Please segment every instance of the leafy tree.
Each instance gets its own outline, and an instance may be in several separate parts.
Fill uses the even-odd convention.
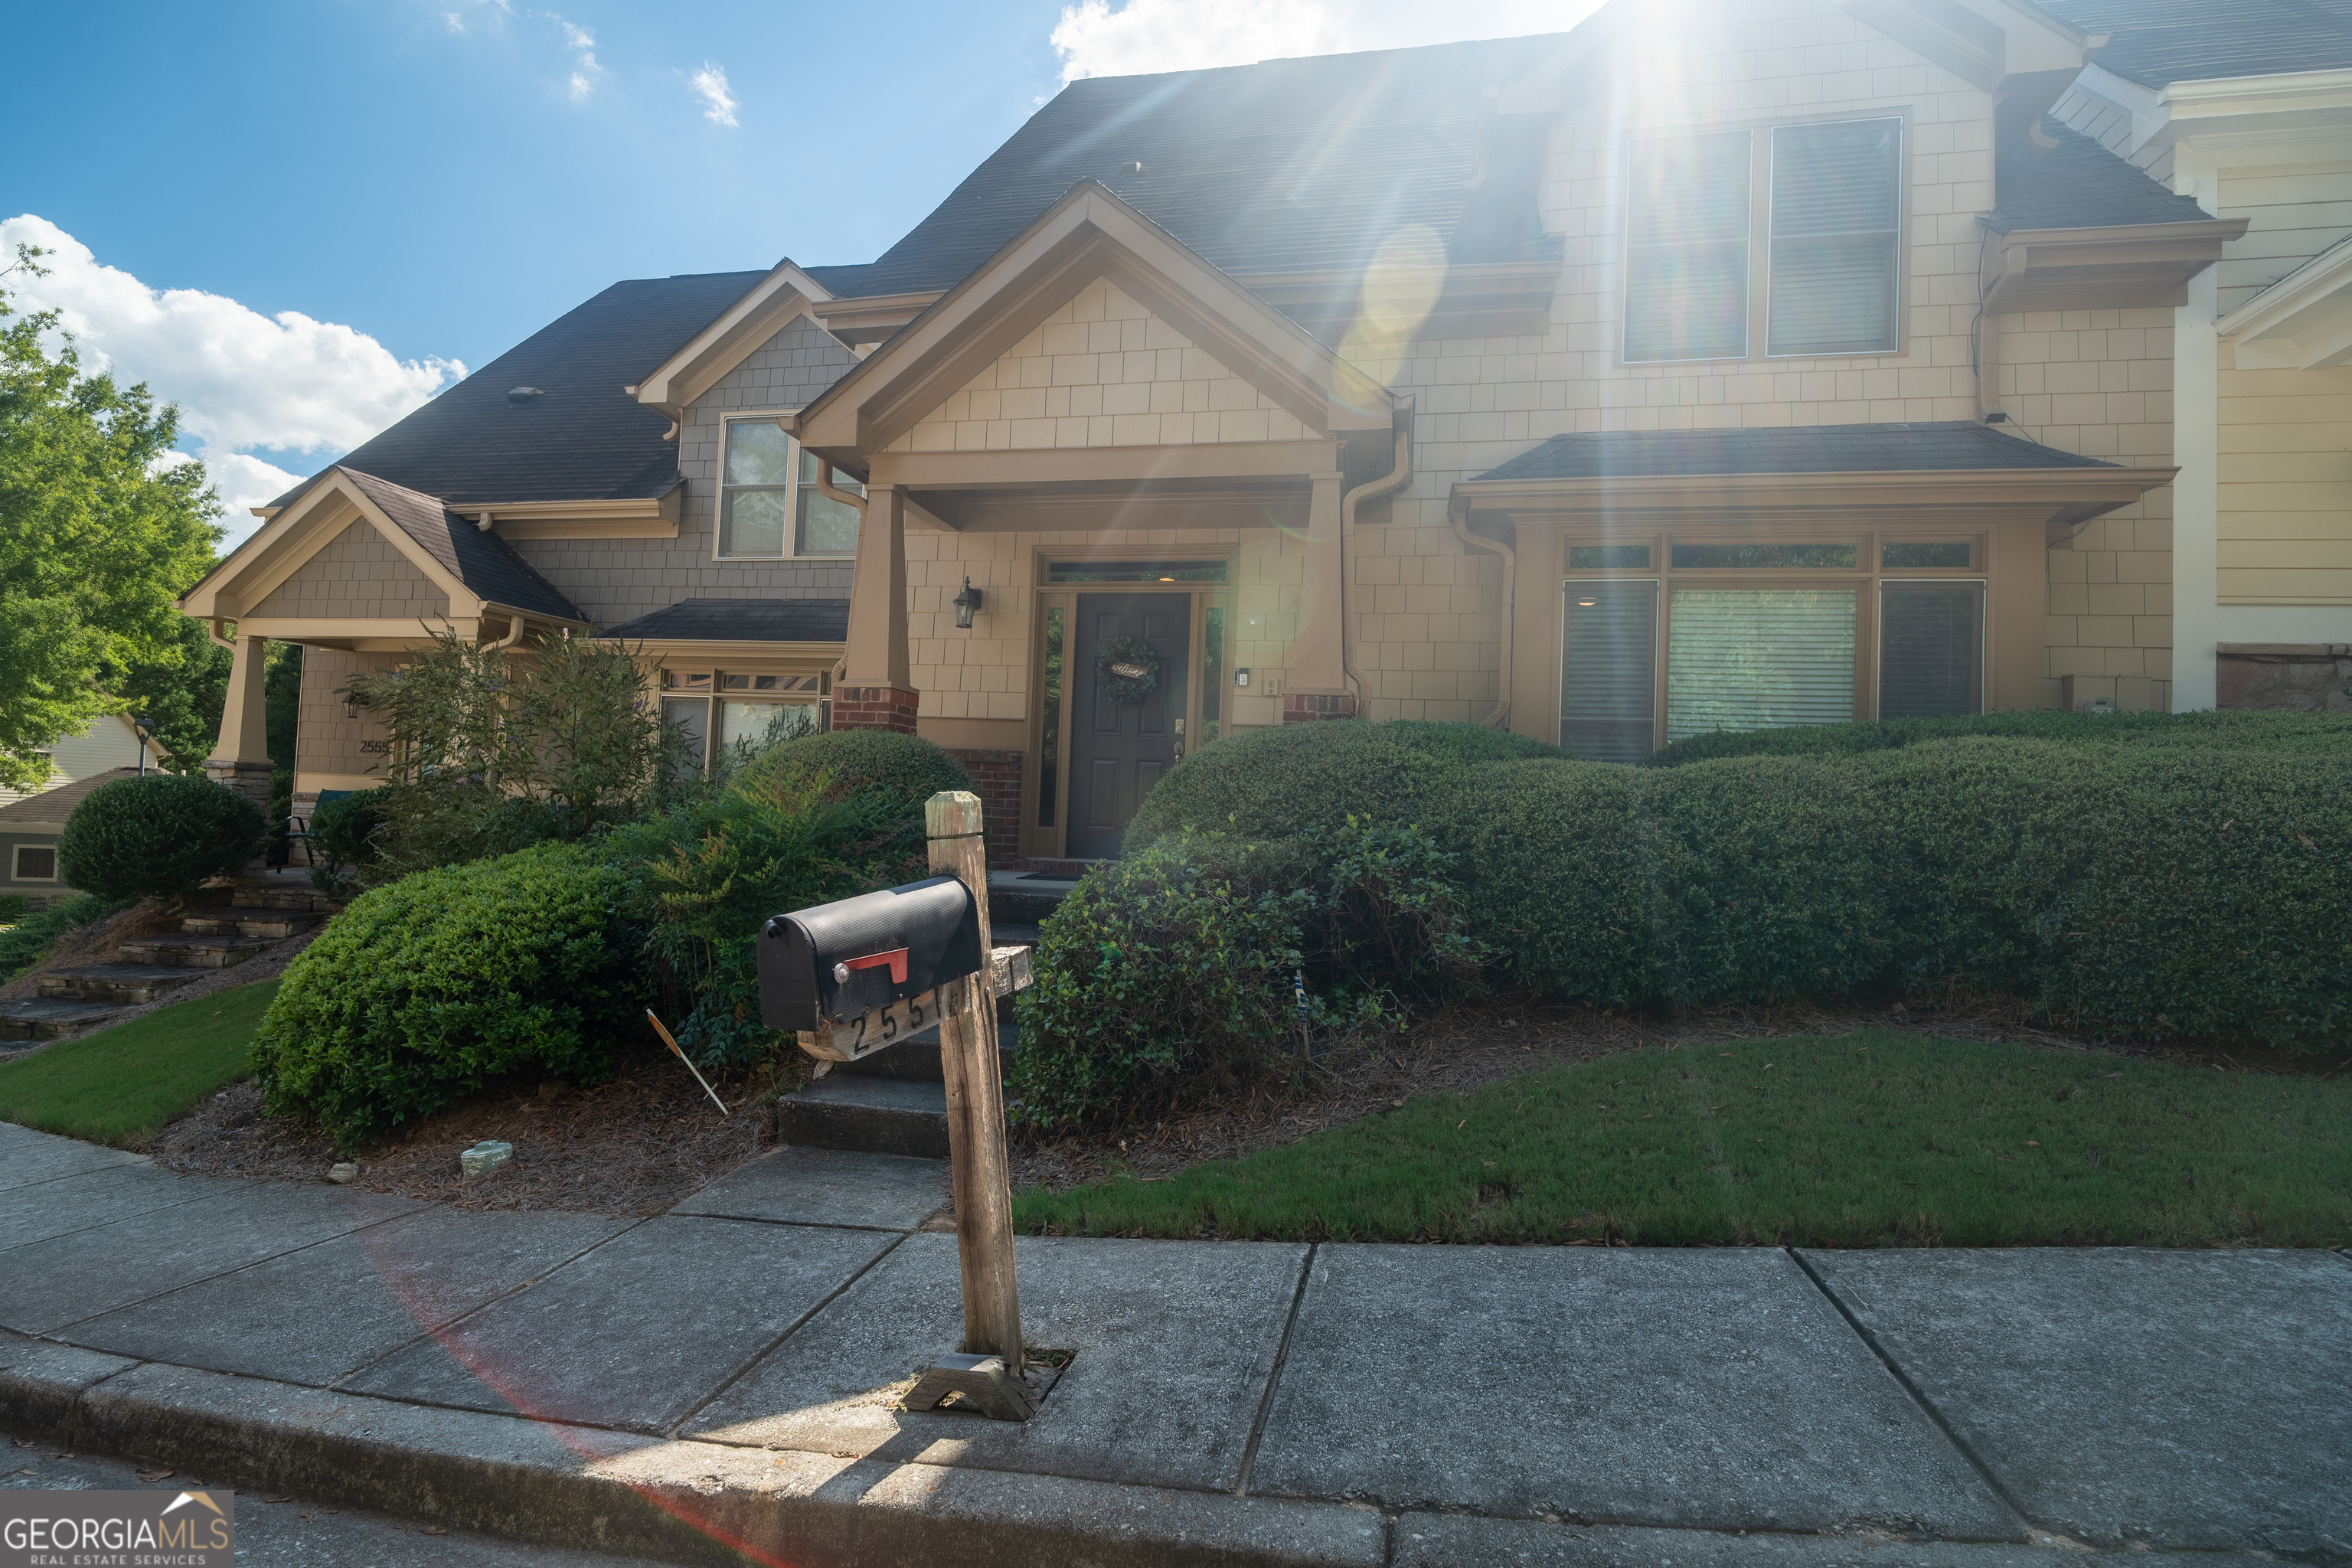
[[[199,465],[172,460],[178,410],[156,404],[144,384],[121,389],[110,374],[84,375],[69,341],[52,357],[40,340],[57,323],[56,312],[17,313],[0,289],[0,784],[33,789],[47,782],[48,764],[37,752],[128,703],[109,691],[140,665],[173,663],[184,646],[174,599],[209,566],[218,537],[218,504]],[[38,247],[19,246],[11,273],[41,274]]]
[[[171,771],[198,774],[215,747],[233,663],[233,652],[213,642],[204,622],[179,616],[173,629],[173,643],[162,657],[140,660],[116,687],[117,694],[133,703],[138,714],[171,755],[163,764]]]

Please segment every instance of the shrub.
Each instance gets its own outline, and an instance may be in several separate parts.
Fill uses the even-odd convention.
[[[609,843],[612,851],[643,871],[635,879],[648,900],[646,951],[662,973],[670,1008],[687,1010],[674,1030],[682,1047],[702,1066],[732,1065],[762,1054],[777,1038],[760,1020],[755,945],[767,918],[925,873],[896,843],[904,808],[897,796],[878,791],[840,795],[822,771],[803,777],[762,776],[707,798],[682,804],[661,818],[624,830]]]
[[[871,795],[887,804],[898,826],[894,830],[894,846],[902,853],[919,852],[924,841],[923,806],[932,795],[944,791],[972,790],[972,782],[961,764],[943,749],[919,737],[879,731],[857,730],[823,732],[782,742],[745,764],[737,774],[736,788],[756,791],[777,787],[788,795],[822,775],[834,796]]]
[[[1023,1031],[1011,1078],[1022,1121],[1048,1127],[1132,1109],[1148,1100],[1223,1094],[1273,1075],[1307,1071],[1313,1036],[1403,1021],[1413,1003],[1436,1000],[1475,980],[1482,954],[1469,938],[1450,858],[1419,828],[1349,819],[1336,833],[1316,829],[1294,841],[1260,845],[1213,835],[1176,834],[1088,876],[1044,923],[1034,985],[1015,1002]]]
[[[363,870],[382,858],[381,838],[390,821],[390,793],[382,788],[355,792],[316,806],[308,823],[309,839],[313,857],[324,862],[312,868],[310,880],[323,891],[341,891],[350,883],[349,870]]]
[[[1648,766],[1671,768],[1695,762],[1738,756],[1843,754],[1897,749],[1926,742],[1979,736],[2177,748],[2250,748],[2318,752],[2352,749],[2352,716],[2315,712],[2206,710],[2185,713],[2130,712],[2097,715],[2046,710],[2028,710],[1932,719],[1910,719],[1711,732],[1673,742],[1645,760]]]
[[[1227,738],[1191,754],[1155,786],[1127,829],[1125,843],[1131,851],[1181,829],[1285,839],[1315,827],[1334,831],[1351,813],[1378,822],[1424,823],[1453,778],[1473,764],[1517,757],[1561,755],[1555,747],[1466,725],[1413,722],[1329,721],[1268,728]]]
[[[642,1028],[637,1010],[650,995],[641,958],[640,896],[627,869],[581,847],[547,845],[488,861],[423,871],[359,897],[291,964],[254,1041],[256,1077],[272,1113],[316,1116],[344,1147],[377,1139],[389,1128],[452,1103],[501,1076],[526,1071],[592,1081],[604,1075],[614,1042]]]
[[[0,895],[0,925],[12,925],[23,920],[30,911],[30,903],[26,896],[18,894]]]
[[[235,871],[258,852],[267,828],[260,809],[245,797],[208,779],[156,773],[142,778],[123,778],[98,787],[76,805],[58,841],[61,879],[79,889],[111,899],[181,897],[192,892],[212,878]]]
[[[118,911],[132,900],[111,900],[94,894],[84,894],[54,903],[37,913],[19,914],[16,924],[0,931],[0,983],[13,979],[40,962],[61,937]]]

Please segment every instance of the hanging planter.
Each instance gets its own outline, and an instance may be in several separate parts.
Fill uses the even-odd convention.
[[[1097,688],[1116,704],[1135,705],[1144,701],[1159,685],[1161,664],[1160,656],[1149,643],[1135,637],[1114,637],[1102,644],[1094,661]]]

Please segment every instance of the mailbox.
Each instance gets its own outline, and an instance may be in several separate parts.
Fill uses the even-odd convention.
[[[882,1009],[982,969],[978,909],[968,885],[954,876],[941,876],[772,918],[764,926],[757,958],[763,1023],[772,1030],[814,1031]]]

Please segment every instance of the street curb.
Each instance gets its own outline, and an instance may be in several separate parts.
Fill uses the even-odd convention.
[[[1255,1500],[1070,1479],[667,1440],[478,1412],[444,1409],[99,1354],[9,1334],[0,1337],[0,1425],[96,1452],[173,1466],[190,1473],[549,1546],[650,1556],[687,1564],[740,1563],[736,1546],[758,1559],[793,1564],[1034,1564],[1094,1568],[1115,1557],[1123,1568],[1381,1566],[1387,1557],[1387,1527],[1378,1512],[1340,1504]]]

